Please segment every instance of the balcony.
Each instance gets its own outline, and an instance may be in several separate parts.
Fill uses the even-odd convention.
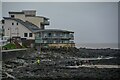
[[[42,39],[72,39],[73,41],[74,37],[73,35],[68,35],[70,36],[43,36]]]
[[[62,40],[60,41],[64,40],[62,41],[66,40],[74,40],[74,38],[73,34],[71,34],[65,35],[67,34],[58,35],[50,34],[52,35],[44,34],[43,33],[42,37],[38,34],[36,34],[35,39],[36,41],[34,42],[39,43],[44,43],[45,40],[53,40],[51,41],[58,40]],[[71,43],[69,42],[64,42],[66,43]],[[49,43],[49,41],[45,42],[48,43]],[[54,43],[54,42],[53,41],[53,43]],[[62,43],[63,43],[63,42],[62,42]]]
[[[48,20],[43,20],[45,21],[40,24],[44,25],[50,25],[50,22]]]
[[[57,44],[74,44],[74,41],[70,41],[60,40],[55,41],[57,40],[35,40],[35,43],[40,43],[44,44],[42,43],[47,44],[54,44],[52,43]]]

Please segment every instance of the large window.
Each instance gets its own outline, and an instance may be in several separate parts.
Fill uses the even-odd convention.
[[[26,33],[24,33],[24,37],[27,37],[29,35]]]
[[[32,33],[29,33],[29,37],[32,37]]]

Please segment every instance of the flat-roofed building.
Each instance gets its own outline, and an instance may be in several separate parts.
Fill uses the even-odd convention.
[[[45,30],[40,30],[36,32],[35,38],[35,42],[38,43],[39,46],[39,43],[44,46],[47,47],[51,46],[52,47],[75,47],[75,44],[73,40],[74,40],[74,32],[65,30],[53,29],[43,29]]]

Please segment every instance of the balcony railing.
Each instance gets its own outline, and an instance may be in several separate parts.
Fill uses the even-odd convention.
[[[35,43],[40,43],[53,44],[73,44],[74,42],[74,41],[62,42],[63,41],[58,42],[54,42],[54,40],[51,41],[47,40],[49,41],[39,40],[35,40]]]
[[[49,35],[51,36],[46,35],[42,35],[42,37],[41,37],[38,35],[37,34],[35,38],[36,40],[47,39],[65,39],[74,40],[74,38],[73,34],[68,34],[70,35]]]
[[[64,39],[74,39],[74,37],[72,36],[67,36],[69,37],[63,36],[45,36],[41,37],[36,37],[36,39],[43,39],[47,38],[52,39],[56,38],[61,39],[59,38]]]

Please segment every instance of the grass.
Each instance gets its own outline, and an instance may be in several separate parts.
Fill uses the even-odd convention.
[[[5,44],[7,45],[3,46],[3,48],[8,50],[9,49],[16,49],[16,45],[12,43],[8,43],[10,44]]]

